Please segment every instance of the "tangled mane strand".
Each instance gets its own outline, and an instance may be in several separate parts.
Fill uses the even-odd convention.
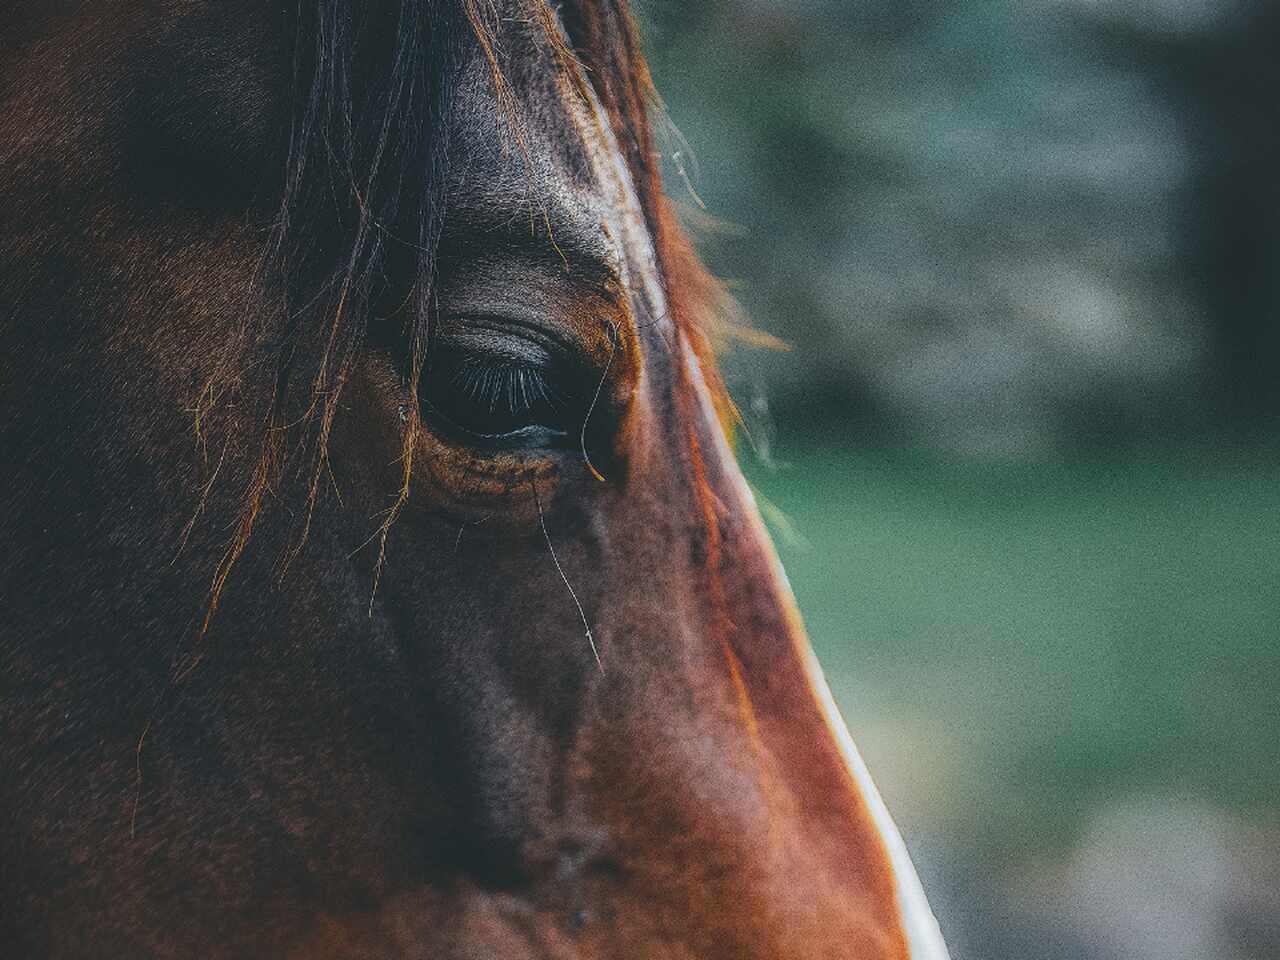
[[[344,0],[317,0],[299,5],[294,58],[294,109],[283,195],[260,273],[282,285],[282,329],[267,347],[274,379],[259,430],[257,461],[241,501],[239,517],[212,584],[196,644],[207,634],[231,571],[247,546],[261,509],[294,460],[289,451],[309,451],[307,508],[296,540],[282,561],[282,572],[305,543],[327,463],[328,441],[342,391],[360,352],[375,301],[386,295],[387,260],[410,261],[408,288],[394,293],[411,304],[401,335],[408,348],[411,394],[417,396],[434,280],[434,261],[443,222],[448,146],[448,120],[467,20],[457,4],[444,0],[400,0],[393,24],[361,19]],[[405,434],[405,484],[418,425],[415,402]],[[202,395],[196,423],[218,396],[216,380],[229,372],[220,369]],[[247,319],[240,338],[248,343],[256,335]],[[291,395],[299,382],[310,387],[300,401]],[[185,670],[198,663],[199,649]]]

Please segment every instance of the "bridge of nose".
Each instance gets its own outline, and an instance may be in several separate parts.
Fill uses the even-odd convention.
[[[723,574],[733,627],[729,637],[714,637],[707,593],[697,585],[649,581],[657,597],[640,586],[613,611],[632,638],[608,632],[605,689],[580,742],[590,812],[609,831],[611,849],[628,879],[621,911],[636,940],[675,934],[703,950],[698,956],[781,957],[821,956],[908,957],[899,919],[894,870],[879,831],[848,772],[810,685],[800,647],[805,641],[772,588],[764,554],[746,523],[723,543]],[[609,676],[611,653],[626,676]],[[669,544],[669,554],[690,552],[687,544]]]
[[[784,825],[772,835],[793,848],[783,856],[784,863],[799,863],[807,876],[793,877],[783,867],[781,896],[821,902],[875,940],[858,952],[846,947],[832,956],[906,957],[915,960],[946,960],[948,954],[902,840],[850,737],[813,653],[786,577],[761,520],[754,498],[719,427],[695,355],[688,358],[704,438],[705,472],[725,521],[720,524],[719,588],[727,614],[722,644],[738,707],[739,720],[760,778],[781,801],[769,814]]]

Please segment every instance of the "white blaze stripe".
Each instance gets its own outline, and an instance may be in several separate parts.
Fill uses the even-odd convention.
[[[911,960],[949,960],[949,954],[904,843],[839,712],[817,659],[806,643],[804,652],[808,676],[851,773],[883,840],[892,865],[902,926],[907,939]],[[785,574],[777,563],[782,580],[786,583]]]
[[[891,863],[902,929],[907,940],[911,960],[949,960],[949,953],[902,838],[880,795],[837,707],[818,660],[807,642],[800,642],[800,646],[809,683],[816,696],[828,726],[840,749],[849,772],[875,824]],[[754,525],[770,557],[781,598],[789,607],[789,615],[798,625],[801,621],[789,580],[761,520],[754,496],[736,465],[736,460],[718,423],[696,355],[686,347],[686,354],[694,374],[704,413],[709,419],[726,475],[747,508],[750,522]]]

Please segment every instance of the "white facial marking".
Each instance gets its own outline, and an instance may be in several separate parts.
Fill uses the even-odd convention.
[[[844,758],[846,767],[874,823],[892,867],[898,909],[911,960],[949,960],[949,954],[905,845],[840,714],[820,665],[806,639],[798,644],[804,659],[804,669],[825,720]],[[746,512],[757,536],[769,554],[778,592],[799,635],[805,636],[788,578],[759,516],[754,497],[736,465],[736,460],[721,430],[696,355],[688,350],[688,361],[705,417],[712,426],[718,455],[729,468],[724,472]]]

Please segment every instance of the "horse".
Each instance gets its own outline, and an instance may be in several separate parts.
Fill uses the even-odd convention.
[[[942,958],[947,954],[902,843],[835,709],[732,448],[733,411],[713,362],[725,307],[663,195],[651,124],[657,102],[625,0],[95,0],[6,0],[0,6],[0,311],[7,346],[0,355],[0,943],[12,958]]]

